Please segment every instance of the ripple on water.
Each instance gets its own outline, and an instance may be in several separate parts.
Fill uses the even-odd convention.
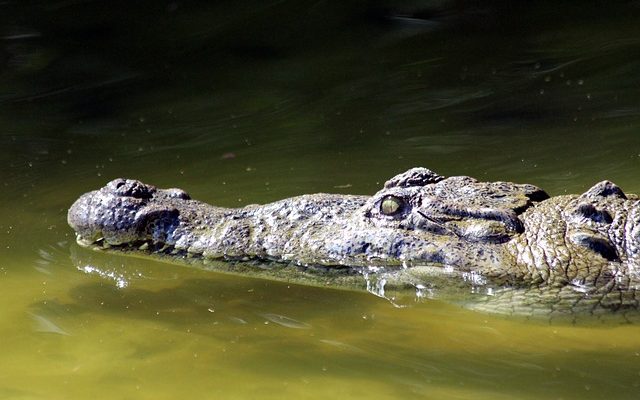
[[[284,327],[295,329],[311,329],[312,327],[311,325],[294,319],[286,316],[272,313],[258,314],[269,321],[277,324]]]
[[[28,313],[32,318],[34,322],[34,326],[33,331],[43,333],[48,333],[66,336],[70,336],[71,334],[59,326],[48,318],[37,314]]]
[[[67,257],[60,257],[63,253],[65,256],[64,250],[68,245],[68,241],[60,241],[54,245],[50,245],[37,249],[37,257],[35,261],[34,269],[39,272],[46,275],[53,275],[52,269],[58,264],[60,264],[60,260],[63,260]]]

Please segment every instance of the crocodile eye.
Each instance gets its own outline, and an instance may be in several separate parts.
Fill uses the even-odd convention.
[[[381,203],[380,208],[381,213],[389,216],[394,215],[401,211],[404,204],[404,200],[398,197],[389,195],[389,196],[384,197]]]

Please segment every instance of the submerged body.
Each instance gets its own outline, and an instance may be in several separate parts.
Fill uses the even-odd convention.
[[[181,189],[159,189],[135,180],[116,179],[103,188],[81,196],[69,210],[68,219],[81,245],[148,253],[168,254],[180,258],[244,260],[255,259],[290,263],[304,267],[320,267],[323,271],[384,268],[385,276],[397,284],[422,288],[450,281],[451,287],[467,281],[476,289],[482,287],[486,296],[476,303],[476,308],[504,312],[607,312],[640,308],[636,295],[640,282],[640,202],[637,196],[627,196],[610,181],[599,182],[584,194],[552,197],[533,185],[504,182],[481,182],[466,176],[446,178],[424,168],[414,168],[387,181],[383,189],[372,196],[321,194],[299,196],[264,205],[254,205],[236,209],[219,208],[192,199]]]

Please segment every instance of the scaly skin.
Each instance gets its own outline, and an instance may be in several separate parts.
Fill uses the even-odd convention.
[[[69,210],[68,221],[81,245],[124,250],[148,254],[171,254],[174,258],[243,260],[256,259],[290,263],[301,266],[341,271],[385,266],[385,279],[397,286],[405,284],[420,287],[456,286],[464,282],[476,292],[479,286],[485,294],[473,307],[495,312],[523,313],[552,312],[596,312],[639,308],[635,295],[639,279],[636,271],[640,264],[640,202],[636,196],[626,197],[618,187],[607,181],[601,182],[582,195],[551,197],[535,186],[501,182],[481,182],[469,177],[443,177],[425,168],[414,168],[389,180],[383,189],[371,197],[328,194],[303,195],[260,206],[254,205],[236,209],[219,208],[192,199],[181,189],[158,189],[135,180],[116,179],[101,189],[81,196]]]

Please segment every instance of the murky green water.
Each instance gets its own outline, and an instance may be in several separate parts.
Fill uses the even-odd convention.
[[[401,308],[370,294],[306,287],[221,274],[140,259],[96,254],[77,247],[65,221],[67,208],[78,195],[119,176],[134,177],[161,186],[180,186],[197,198],[223,206],[240,206],[310,192],[373,193],[389,177],[411,166],[425,166],[445,175],[467,174],[484,179],[535,183],[553,194],[581,192],[600,179],[611,179],[628,192],[640,192],[640,29],[637,3],[532,2],[406,1],[392,5],[384,2],[271,2],[202,4],[195,2],[0,2],[0,290],[4,304],[0,308],[0,399],[318,398],[553,399],[637,398],[640,388],[640,326],[619,323],[576,326],[508,319],[472,312],[432,299]]]

